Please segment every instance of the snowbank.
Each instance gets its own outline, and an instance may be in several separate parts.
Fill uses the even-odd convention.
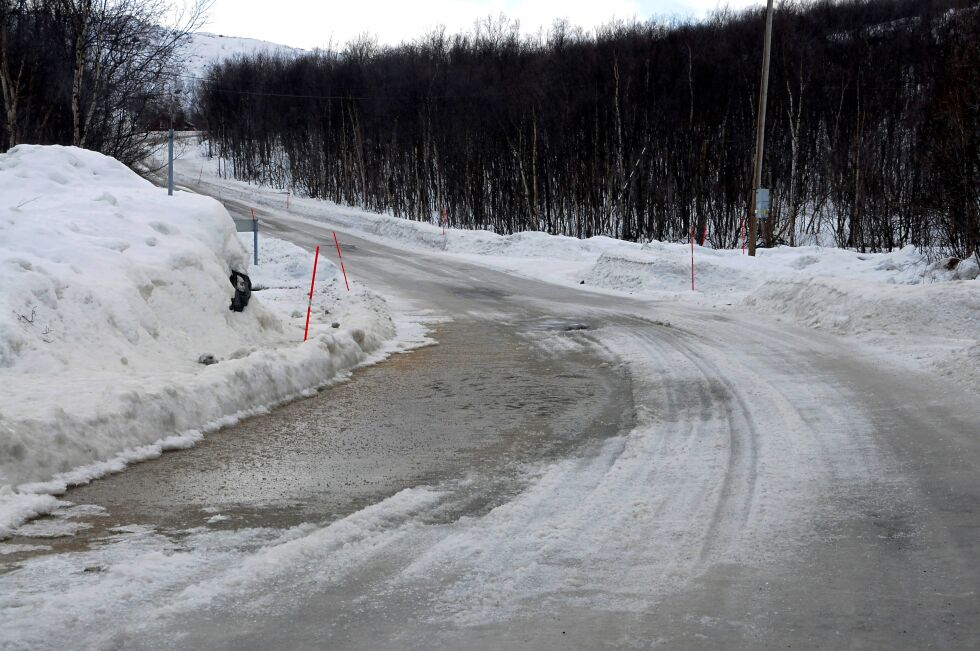
[[[815,246],[760,249],[756,258],[745,255],[739,250],[720,250],[694,245],[696,291],[708,297],[744,298],[767,283],[791,280],[805,281],[817,277],[852,279],[890,285],[912,285],[976,278],[976,269],[974,261],[965,261],[957,268],[949,269],[944,261],[932,264],[921,252],[910,246],[890,253],[864,254],[844,249]],[[640,246],[611,248],[601,254],[589,270],[587,282],[612,289],[652,292],[674,292],[691,289],[691,249],[689,244],[652,242]]]
[[[902,351],[906,357],[921,363],[935,372],[962,382],[975,391],[980,387],[980,281],[934,283],[909,286],[891,285],[844,278],[811,277],[769,280],[745,298],[744,304],[757,311],[791,319],[808,326],[863,338],[876,345]]]
[[[938,335],[960,339],[975,339],[980,333],[980,282],[956,282],[905,286],[885,285],[852,279],[811,277],[807,278],[769,280],[747,297],[743,303],[760,311],[789,316],[806,325],[848,334],[864,334],[874,332],[928,337]]]
[[[680,293],[690,291],[691,251],[689,243],[650,242],[643,244],[601,236],[584,239],[536,232],[501,235],[483,230],[442,229],[434,215],[432,223],[403,219],[319,200],[298,197],[282,191],[219,177],[217,158],[207,159],[205,145],[199,144],[191,132],[184,134],[176,164],[177,178],[189,186],[223,197],[241,199],[288,217],[321,221],[382,240],[385,244],[461,256],[478,256],[481,262],[528,273],[534,277],[564,283],[585,281],[591,285],[613,290]],[[866,254],[839,248],[815,246],[762,248],[756,258],[745,255],[741,250],[724,250],[695,246],[696,287],[701,296],[729,296],[735,290],[741,299],[772,278],[828,276],[904,285],[975,279],[980,271],[975,260],[967,260],[954,269],[947,268],[946,261],[932,262],[912,245],[890,253]],[[541,265],[541,259],[565,264]]]
[[[337,291],[336,268],[322,260],[311,341],[301,343],[312,256],[291,244],[262,238],[260,266],[252,272],[257,290],[243,313],[228,310],[234,290],[229,281],[230,270],[249,271],[250,252],[243,246],[225,209],[213,199],[180,192],[171,197],[111,158],[75,148],[20,146],[0,157],[0,382],[5,389],[0,397],[0,539],[18,522],[57,505],[49,495],[170,449],[191,446],[206,432],[312,391],[383,351],[382,344],[396,332],[383,300],[361,289],[349,297]],[[197,361],[206,353],[219,361],[206,367]]]
[[[887,355],[890,359],[951,378],[971,391],[980,392],[980,285],[976,260],[963,260],[951,269],[947,259],[932,262],[912,246],[891,253],[865,254],[836,248],[808,247],[782,247],[760,251],[755,259],[738,252],[695,247],[695,281],[697,290],[692,300],[735,305],[778,318],[860,339]],[[678,286],[691,286],[691,251],[689,245],[653,242],[637,250],[615,249],[602,253],[584,277],[589,284],[641,294],[692,299],[692,292],[678,292]]]
[[[269,188],[221,178],[217,171],[217,160],[204,157],[205,148],[189,137],[176,169],[183,182],[213,194],[246,200],[284,218],[328,223],[396,247],[427,251],[490,266],[557,284],[725,307],[743,308],[865,339],[891,353],[890,357],[951,376],[980,392],[980,372],[970,366],[980,350],[977,301],[979,267],[975,259],[962,261],[953,268],[945,258],[934,262],[912,246],[888,253],[867,254],[843,249],[812,246],[763,249],[753,258],[740,251],[694,246],[696,292],[691,291],[691,248],[689,243],[653,242],[642,244],[597,237],[582,240],[533,232],[502,236],[486,231],[443,229],[436,223],[416,222],[317,200],[297,197]]]

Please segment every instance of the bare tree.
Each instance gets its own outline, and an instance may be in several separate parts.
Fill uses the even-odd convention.
[[[167,99],[178,84],[177,69],[179,50],[188,34],[202,25],[213,0],[188,0],[181,5],[165,0],[18,0],[0,0],[0,14],[3,20],[0,42],[0,86],[3,92],[8,147],[22,141],[61,143],[96,149],[132,164],[144,156],[148,140],[147,127],[152,118],[166,111]]]
[[[312,195],[428,222],[445,210],[451,224],[501,231],[539,230],[582,237],[602,234],[629,239],[686,240],[693,232],[720,247],[737,244],[748,193],[763,12],[722,10],[701,23],[614,23],[588,35],[559,21],[546,37],[523,37],[514,23],[503,18],[480,21],[473,32],[447,36],[444,30],[400,46],[381,46],[364,36],[340,52],[319,52],[295,58],[260,55],[233,60],[213,69],[202,89],[200,112],[215,151],[227,158],[238,178],[290,187]],[[824,0],[818,3],[785,0],[777,11],[766,158],[762,178],[772,190],[773,206],[763,237],[774,244],[836,236],[839,246],[883,251],[908,244],[945,247],[961,256],[976,250],[980,234],[980,124],[977,95],[980,84],[980,9],[957,0]]]
[[[0,90],[4,104],[4,114],[8,139],[8,148],[16,145],[18,141],[18,102],[25,62],[21,61],[16,73],[12,74],[10,68],[10,60],[8,42],[8,34],[19,27],[17,18],[9,0],[0,0]]]

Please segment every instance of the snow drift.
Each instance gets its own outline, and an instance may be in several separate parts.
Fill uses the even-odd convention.
[[[224,207],[212,199],[184,193],[171,197],[111,158],[77,148],[20,146],[0,156],[0,376],[4,390],[0,398],[0,537],[9,534],[11,525],[55,505],[54,499],[44,495],[122,468],[129,462],[159,455],[162,450],[190,446],[206,431],[309,392],[369,358],[396,331],[382,300],[363,291],[350,300],[337,295],[335,269],[325,261],[318,275],[322,289],[316,303],[331,301],[332,319],[342,323],[340,330],[321,324],[309,343],[302,344],[302,320],[296,313],[308,290],[299,287],[312,269],[310,255],[283,242],[262,252],[276,257],[275,264],[254,274],[271,291],[269,307],[257,291],[243,313],[230,312],[232,270],[248,272],[249,258]],[[197,363],[202,354],[213,355],[219,362],[208,367]]]

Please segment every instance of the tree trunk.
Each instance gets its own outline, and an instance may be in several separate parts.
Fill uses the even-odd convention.
[[[2,7],[2,24],[0,24],[0,89],[3,97],[8,135],[8,147],[12,148],[18,144],[18,131],[17,108],[20,83],[24,66],[22,61],[16,80],[12,78],[10,73],[7,42],[7,33],[9,26],[7,18],[8,7],[5,1]]]
[[[77,23],[77,32],[74,47],[75,59],[74,63],[71,104],[73,127],[73,145],[82,146],[82,129],[81,100],[82,86],[85,70],[85,53],[86,36],[91,10],[91,0],[82,0],[78,8]]]

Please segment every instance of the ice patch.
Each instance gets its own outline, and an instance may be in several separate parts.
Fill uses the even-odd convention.
[[[92,525],[86,523],[74,522],[67,520],[50,518],[35,521],[22,525],[15,530],[14,535],[22,537],[35,538],[53,538],[73,536],[80,531],[91,528]]]
[[[116,529],[117,535],[99,547],[69,555],[49,555],[29,560],[24,566],[0,576],[0,625],[5,641],[13,641],[25,648],[51,648],[125,646],[129,635],[143,639],[144,632],[174,623],[209,606],[221,604],[226,597],[250,593],[263,605],[270,581],[279,584],[287,573],[293,585],[290,592],[298,595],[298,585],[343,577],[359,566],[361,562],[421,528],[415,516],[439,503],[444,495],[430,489],[407,489],[387,499],[323,527],[306,524],[286,530],[258,529],[226,530],[202,527],[185,533],[178,542],[144,527],[135,526]]]
[[[44,551],[52,549],[49,545],[19,544],[0,543],[0,556],[21,553],[37,551]]]

